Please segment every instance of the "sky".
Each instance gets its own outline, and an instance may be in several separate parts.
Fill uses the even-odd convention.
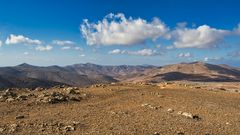
[[[185,62],[192,62],[199,61],[216,64],[227,64],[233,66],[240,66],[240,1],[236,0],[169,0],[75,0],[0,0],[0,66],[12,66],[24,63],[41,66],[58,65],[62,66],[80,63],[92,63],[104,65],[140,65],[144,64],[153,65],[162,65]]]

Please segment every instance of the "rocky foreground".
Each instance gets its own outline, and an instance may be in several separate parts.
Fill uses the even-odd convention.
[[[114,83],[107,85],[100,84],[85,88],[71,87],[60,86],[49,89],[38,88],[34,89],[5,89],[0,91],[0,134],[6,135],[11,134],[31,135],[36,134],[58,135],[61,134],[89,134],[91,135],[100,134],[104,135],[109,134],[128,134],[159,135],[163,134],[189,135],[195,134],[204,135],[240,135],[240,84],[236,83],[195,83],[171,82],[169,83],[148,84],[144,83],[133,84],[121,83]]]

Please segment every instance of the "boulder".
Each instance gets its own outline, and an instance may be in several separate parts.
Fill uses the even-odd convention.
[[[2,95],[2,97],[6,98],[10,97],[13,98],[17,97],[17,94],[8,90],[6,90]]]
[[[69,96],[69,100],[74,101],[81,101],[82,99],[82,97],[78,96]]]
[[[174,110],[170,108],[167,110],[169,113],[173,113],[174,111]]]
[[[11,98],[8,98],[4,101],[8,102],[12,102],[16,100],[15,99],[10,97]]]
[[[70,126],[65,126],[64,129],[66,131],[74,131],[75,129],[75,127],[68,125]]]
[[[67,94],[79,94],[78,90],[77,92],[78,88],[76,87],[69,87],[65,89],[63,90],[65,90]]]
[[[201,118],[197,115],[194,115],[190,113],[186,112],[179,111],[178,114],[186,117],[187,118],[199,120]]]
[[[154,132],[154,134],[152,135],[160,135],[160,133],[158,132]]]
[[[17,100],[21,101],[26,100],[27,100],[27,96],[25,95],[21,95],[17,97]]]
[[[22,119],[26,117],[23,115],[19,115],[14,118],[16,119]]]
[[[6,129],[4,128],[0,128],[0,133],[4,132]]]
[[[15,132],[19,126],[18,124],[11,124],[9,128],[9,132],[12,133],[10,132]]]
[[[62,102],[67,101],[67,96],[63,95],[62,93],[54,92],[50,95],[48,102],[49,103],[53,103],[51,104]]]

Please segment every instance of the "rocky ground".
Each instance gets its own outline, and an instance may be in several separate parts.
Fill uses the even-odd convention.
[[[124,134],[161,135],[225,135],[240,135],[240,84],[236,83],[200,83],[178,82],[168,82],[170,83],[148,84],[143,83],[133,84],[121,83],[106,85],[96,85],[86,88],[64,87],[56,87],[49,89],[38,88],[33,90],[29,89],[7,89],[0,91],[0,134],[6,135],[11,134],[31,135],[44,134],[48,135],[71,134],[79,135],[83,134],[96,135]]]

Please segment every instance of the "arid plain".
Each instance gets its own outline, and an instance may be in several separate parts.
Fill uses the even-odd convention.
[[[72,87],[64,86],[47,89],[42,88],[30,89],[8,89],[0,92],[1,98],[0,107],[0,134],[6,135],[9,134],[23,134],[27,135],[38,134],[75,134],[92,135],[99,134],[103,135],[110,134],[127,134],[158,135],[162,134],[167,135],[190,135],[194,134],[205,135],[236,135],[240,134],[240,87],[239,83],[210,83],[176,82],[164,82],[162,83],[124,83],[98,84],[86,87]]]

